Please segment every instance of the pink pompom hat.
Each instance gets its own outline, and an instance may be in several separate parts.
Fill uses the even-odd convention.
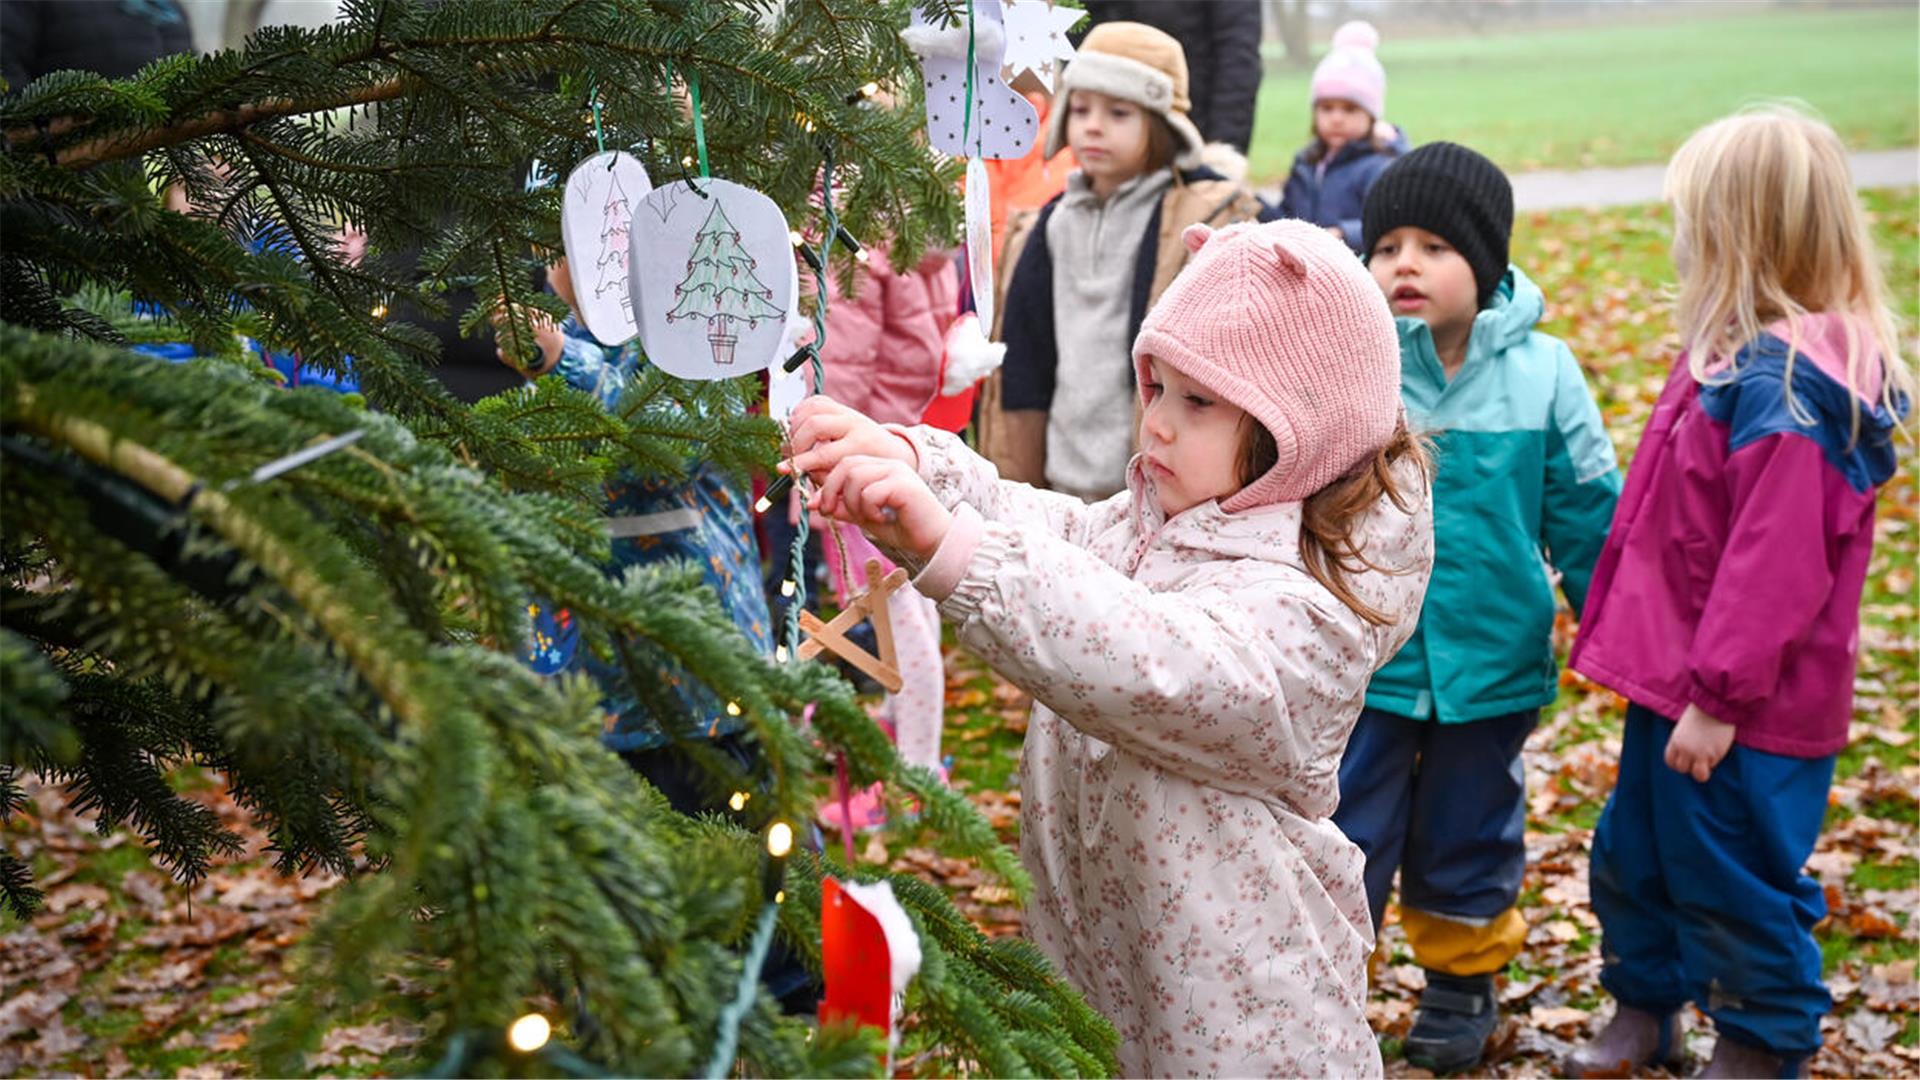
[[[1311,103],[1332,99],[1349,100],[1361,106],[1377,121],[1385,118],[1386,77],[1384,70],[1375,54],[1380,40],[1378,31],[1369,23],[1356,19],[1344,24],[1334,32],[1331,50],[1315,69],[1311,83]]]

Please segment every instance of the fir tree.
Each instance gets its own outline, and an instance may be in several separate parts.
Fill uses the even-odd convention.
[[[668,177],[694,143],[680,88],[698,81],[714,170],[765,191],[801,221],[825,157],[838,165],[849,230],[893,237],[896,260],[953,231],[955,169],[915,144],[915,105],[895,113],[849,102],[848,82],[919,86],[896,34],[903,8],[854,0],[765,5],[684,0],[536,0],[456,3],[350,0],[336,26],[262,29],[239,51],[166,59],[123,81],[60,72],[0,102],[0,705],[0,817],[20,810],[22,771],[55,781],[108,826],[131,826],[176,879],[193,882],[235,839],[169,788],[166,772],[188,762],[215,769],[272,837],[282,870],[326,867],[352,876],[303,946],[296,993],[254,1044],[266,1071],[289,1075],[332,1020],[409,984],[433,1008],[429,1049],[470,1070],[552,1071],[579,1057],[624,1074],[679,1075],[705,1067],[763,897],[757,875],[767,823],[803,820],[820,791],[826,753],[843,753],[855,784],[881,779],[915,798],[944,843],[1024,891],[1019,866],[969,805],[923,770],[909,769],[824,664],[776,664],[753,653],[688,570],[603,577],[599,484],[616,465],[671,473],[690,457],[763,468],[775,452],[770,426],[741,414],[753,382],[684,384],[652,372],[624,395],[617,416],[554,379],[465,408],[429,376],[434,339],[384,315],[404,302],[429,312],[456,286],[484,297],[462,319],[473,332],[505,298],[508,347],[530,356],[529,308],[565,313],[531,284],[540,261],[558,256],[558,190],[525,191],[526,162],[575,163],[596,150],[587,105],[598,94],[606,140]],[[1112,1069],[1113,1032],[1023,942],[985,940],[930,885],[897,878],[927,951],[909,998],[909,1044],[942,1048],[947,1070],[1088,1075]],[[713,788],[758,792],[731,817],[685,818],[598,744],[598,690],[584,680],[543,681],[515,659],[533,595],[571,610],[589,646],[623,666],[639,701],[664,699],[655,671],[665,659],[735,702],[765,758],[765,776],[740,776],[713,762]],[[869,1037],[781,1016],[763,993],[745,1015],[736,1071],[825,1075],[872,1073],[878,1060]],[[365,399],[276,387],[235,348],[238,331],[338,374],[352,359]],[[817,964],[820,859],[799,853],[789,866],[780,933]],[[501,1031],[538,999],[563,1006],[554,1056],[515,1065],[498,1056]],[[0,854],[0,901],[18,918],[38,902],[28,866]],[[176,367],[126,351],[148,335],[192,340],[209,358]],[[331,240],[344,223],[365,230],[368,257],[350,263]],[[182,185],[197,212],[169,213],[157,191]],[[261,468],[315,447],[331,451],[283,472]],[[164,315],[136,319],[132,297]],[[793,721],[813,704],[810,735]]]

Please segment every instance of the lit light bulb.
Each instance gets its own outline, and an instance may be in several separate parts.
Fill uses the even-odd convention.
[[[860,92],[863,97],[871,97],[878,93],[880,88],[878,83],[869,81],[860,88]]]
[[[785,895],[783,889],[775,894],[774,899],[774,903],[777,904],[783,903]]]
[[[804,240],[801,234],[796,230],[790,230],[789,237],[791,246],[799,247],[803,244]]]
[[[782,581],[780,588],[781,594],[783,598],[789,598],[794,595],[797,587],[795,581],[790,579]]]
[[[771,500],[767,497],[763,495],[755,504],[755,509],[756,513],[764,514],[771,508],[772,504]]]
[[[769,853],[776,858],[785,858],[791,851],[793,840],[793,831],[791,826],[781,820],[771,825],[767,833],[767,845]]]
[[[743,810],[751,795],[744,791],[735,791],[731,796],[729,800],[729,805],[732,810],[738,812]]]
[[[777,662],[785,664],[788,660],[790,655],[785,645],[780,645],[776,647],[775,657]]]
[[[513,1048],[524,1053],[529,1053],[539,1050],[547,1043],[551,1035],[551,1025],[545,1017],[538,1013],[530,1013],[521,1017],[512,1024],[508,1033],[508,1039]]]
[[[726,706],[726,710],[729,716],[737,717],[741,715],[742,710],[737,702],[729,701]]]

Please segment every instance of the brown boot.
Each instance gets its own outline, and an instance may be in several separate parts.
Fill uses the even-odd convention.
[[[1617,1003],[1614,1015],[1596,1037],[1573,1052],[1563,1061],[1563,1072],[1573,1078],[1630,1076],[1638,1068],[1657,1063],[1673,1068],[1681,1061],[1681,1031],[1678,1010],[1659,1014]]]
[[[1809,1076],[1808,1059],[1804,1056],[1789,1058],[1781,1056],[1721,1034],[1717,1040],[1711,1058],[1698,1076],[1704,1078],[1741,1078],[1747,1080],[1758,1078],[1803,1078]]]

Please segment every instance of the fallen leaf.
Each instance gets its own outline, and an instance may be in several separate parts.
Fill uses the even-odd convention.
[[[1535,1005],[1530,1011],[1529,1018],[1534,1026],[1543,1029],[1563,1033],[1586,1024],[1591,1020],[1591,1014],[1588,1010],[1567,1006],[1556,1006],[1552,1007]]]
[[[1867,1010],[1857,1010],[1846,1019],[1844,1029],[1849,1041],[1863,1051],[1874,1052],[1882,1051],[1892,1046],[1903,1028],[1901,1022],[1887,1015]]]
[[[55,1016],[71,995],[66,992],[38,991],[27,991],[13,995],[0,1004],[0,1042],[24,1032],[39,1029]]]
[[[231,1052],[240,1050],[246,1047],[250,1041],[249,1033],[243,1030],[236,1030],[221,1034],[214,1039],[210,1048],[217,1052]]]

